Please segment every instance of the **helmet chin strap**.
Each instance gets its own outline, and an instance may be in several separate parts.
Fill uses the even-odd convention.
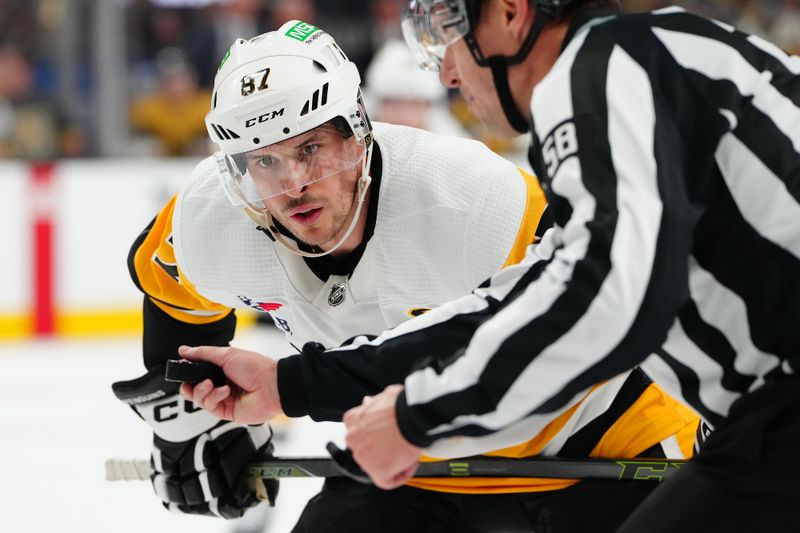
[[[359,220],[366,194],[371,183],[370,169],[372,154],[372,142],[368,142],[365,155],[362,161],[361,175],[357,183],[357,201],[354,215],[345,233],[335,246],[324,252],[314,253],[301,250],[295,240],[288,238],[278,231],[271,213],[266,209],[258,209],[247,202],[244,207],[244,211],[251,220],[274,241],[279,243],[292,253],[306,258],[316,258],[325,256],[335,251],[345,243],[354,230]]]
[[[530,128],[529,119],[522,115],[512,96],[509,85],[508,76],[508,64],[505,57],[501,56],[491,56],[488,60],[497,94],[506,119],[514,130],[520,134],[524,134],[528,132]]]
[[[542,11],[536,14],[531,28],[519,50],[512,56],[495,55],[484,59],[480,51],[476,40],[472,32],[466,37],[467,43],[477,63],[481,66],[488,66],[491,70],[494,85],[505,116],[511,127],[520,134],[528,133],[530,129],[530,119],[520,111],[511,92],[508,77],[508,67],[523,62],[527,57],[533,47],[545,25],[551,20],[551,13]]]

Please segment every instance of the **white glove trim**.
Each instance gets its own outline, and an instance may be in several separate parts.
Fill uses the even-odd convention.
[[[172,505],[168,497],[166,482],[166,478],[164,475],[159,473],[154,476],[152,480],[154,490],[157,496],[164,502],[168,504]]]
[[[198,480],[200,484],[203,494],[203,499],[210,502],[216,498],[212,498],[212,495],[208,478],[208,472],[204,470],[198,474]]]
[[[206,467],[203,461],[203,454],[206,444],[210,439],[208,433],[204,433],[197,438],[194,446],[193,455],[194,469],[198,472],[202,472],[206,471]]]
[[[232,430],[244,427],[243,425],[236,423],[232,422],[228,422],[208,432],[210,435],[212,440],[216,440],[222,435]]]
[[[157,447],[153,445],[151,455],[153,461],[154,467],[155,472],[164,472],[162,461],[161,450]]]
[[[218,509],[218,498],[212,498],[208,503],[209,509],[214,515],[222,517]]]

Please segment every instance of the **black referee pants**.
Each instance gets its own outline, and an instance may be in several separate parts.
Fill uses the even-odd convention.
[[[701,452],[673,477],[663,482],[662,486],[638,508],[617,533],[664,533],[701,531],[731,533],[796,533],[800,532],[800,377],[786,377],[769,383],[734,403],[728,416],[715,430],[704,444]]]

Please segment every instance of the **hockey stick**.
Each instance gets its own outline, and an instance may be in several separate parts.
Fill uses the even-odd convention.
[[[566,459],[543,457],[534,457],[515,459],[500,457],[477,456],[464,458],[421,463],[414,477],[528,477],[574,479],[594,479],[660,481],[673,475],[687,461],[667,459],[639,459],[635,458],[617,459]],[[350,473],[345,473],[342,466],[330,457],[263,457],[248,465],[248,472],[251,477],[272,478],[335,477],[344,476],[355,477]],[[108,459],[106,463],[106,480],[111,481],[149,480],[152,473],[149,460]]]
[[[474,456],[443,461],[420,463],[414,477],[529,477],[567,479],[594,479],[660,481],[672,475],[684,464],[685,460],[623,458],[617,459],[601,458],[563,459],[538,456],[518,459],[484,456]],[[331,477],[346,476],[363,483],[371,483],[370,479],[356,463],[349,450],[342,450],[332,443],[328,443],[327,449],[332,457],[260,457],[246,467],[251,478],[311,477]],[[195,384],[210,378],[216,386],[226,384],[227,380],[221,368],[210,363],[182,360],[169,360],[166,367],[165,380]],[[150,478],[151,468],[148,460],[108,459],[106,463],[106,479],[110,481],[123,480],[144,480]]]

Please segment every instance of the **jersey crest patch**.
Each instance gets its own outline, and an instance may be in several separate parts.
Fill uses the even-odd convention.
[[[416,307],[408,310],[406,313],[412,317],[416,317],[421,315],[431,310],[431,308],[427,307]]]
[[[251,308],[261,312],[268,312],[275,311],[283,307],[283,304],[275,302],[261,302],[255,301],[243,295],[239,295],[238,298],[241,301],[246,305]]]
[[[340,305],[345,299],[346,287],[346,283],[338,283],[333,285],[332,284],[328,297],[328,304],[333,307]]]

